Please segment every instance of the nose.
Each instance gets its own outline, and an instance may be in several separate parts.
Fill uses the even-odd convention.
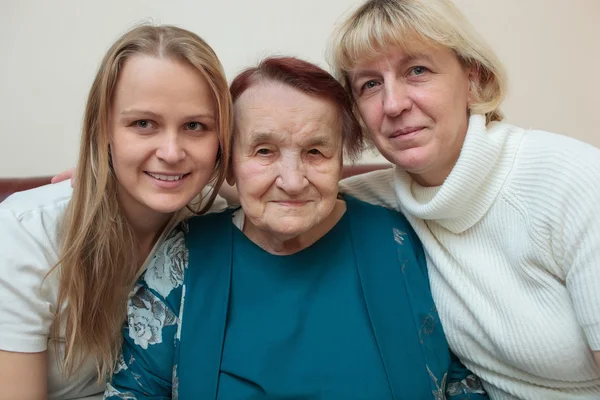
[[[297,159],[291,160],[288,159],[280,164],[279,173],[276,182],[276,186],[290,196],[297,196],[303,193],[308,185],[308,180],[306,176],[306,170],[303,162]]]
[[[158,158],[169,164],[175,164],[181,161],[186,157],[186,153],[180,142],[182,140],[176,131],[171,132],[165,132],[160,139],[161,141],[157,149],[156,154]]]
[[[406,110],[409,110],[412,106],[412,101],[408,93],[407,89],[403,87],[401,83],[392,80],[384,83],[384,91],[382,100],[383,104],[383,111],[386,116],[391,117],[396,117]]]

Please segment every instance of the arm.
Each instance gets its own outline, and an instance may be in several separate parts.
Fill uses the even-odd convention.
[[[451,352],[451,364],[448,376],[448,382],[446,390],[447,399],[452,400],[475,400],[490,399],[483,387],[479,378],[464,366],[456,356]]]
[[[170,399],[172,395],[175,349],[182,293],[183,272],[187,267],[187,250],[183,233],[177,226],[158,249],[153,259],[135,289],[134,295],[129,299],[127,321],[123,330],[122,354],[111,380],[107,385],[105,399]]]
[[[49,258],[50,249],[40,242],[42,237],[33,235],[26,225],[33,222],[20,220],[8,209],[0,207],[0,389],[0,399],[12,400],[47,399],[47,346],[49,330],[54,318],[53,311],[54,307],[48,286],[42,285],[42,281],[54,262]],[[51,286],[52,279],[48,278],[47,285]]]
[[[174,343],[177,326],[175,315],[169,310],[165,299],[157,295],[144,284],[137,288],[136,294],[129,300],[127,321],[123,330],[122,354],[119,359],[111,381],[107,385],[104,398],[111,399],[120,399],[124,396],[130,396],[135,399],[150,399],[159,400],[171,398],[174,351]]]
[[[400,211],[394,188],[394,169],[390,168],[353,176],[345,179],[340,182],[340,192],[345,193],[368,203],[381,206],[393,210]]]
[[[0,350],[0,386],[2,389],[0,392],[0,400],[43,400],[47,399],[47,381],[46,352],[32,353],[21,353],[4,351]]]
[[[452,400],[481,400],[489,398],[486,391],[485,391],[479,378],[474,373],[467,369],[451,350],[449,350],[450,356],[450,362],[445,379],[445,398]],[[429,287],[429,279],[426,256],[420,240],[417,234],[410,226],[408,222],[406,222],[407,227],[406,231],[409,242],[414,250],[416,262],[423,274],[427,283],[427,295],[433,301]],[[436,310],[436,319],[440,325],[442,323],[438,318]]]
[[[600,369],[600,295],[598,291],[600,284],[600,178],[593,188],[589,188],[576,194],[580,198],[566,218],[571,222],[564,225],[564,231],[555,233],[560,236],[564,251],[562,258],[559,254],[558,264],[568,271],[566,275],[566,285],[572,299],[578,320],[584,331],[589,345],[593,351],[596,364]]]
[[[585,334],[589,345],[593,352],[596,363],[600,369],[600,295],[598,289],[600,285],[600,150],[588,148],[581,149],[578,159],[567,159],[561,164],[563,173],[568,176],[553,177],[560,185],[554,188],[555,206],[559,208],[558,221],[550,221],[552,229],[550,253],[556,263],[564,272],[567,289],[572,299],[577,319]]]

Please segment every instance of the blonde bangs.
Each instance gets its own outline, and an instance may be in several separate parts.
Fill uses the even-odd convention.
[[[358,65],[369,62],[381,55],[389,53],[391,49],[397,49],[409,55],[422,51],[424,47],[444,47],[454,51],[459,61],[467,68],[473,68],[479,73],[480,81],[473,86],[478,99],[471,107],[471,112],[485,114],[488,121],[502,120],[503,116],[499,108],[505,96],[507,80],[503,66],[493,51],[474,29],[457,7],[449,0],[369,0],[342,20],[330,38],[327,53],[328,61],[336,78],[350,91],[348,75]]]
[[[425,36],[411,25],[402,20],[392,21],[387,14],[372,13],[364,15],[354,23],[352,29],[347,30],[345,34],[339,38],[338,43],[332,50],[331,55],[336,62],[336,69],[347,71],[353,69],[357,64],[371,61],[383,54],[388,53],[390,48],[397,48],[408,54],[414,53],[425,45],[431,45],[431,39]]]

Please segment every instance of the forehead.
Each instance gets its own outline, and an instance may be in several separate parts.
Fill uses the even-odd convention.
[[[427,62],[433,64],[442,64],[456,59],[455,53],[449,48],[429,44],[415,43],[410,48],[397,46],[390,48],[384,52],[379,52],[369,57],[364,58],[355,64],[353,68],[349,71],[351,77],[353,78],[367,70],[379,70],[405,63],[409,63],[417,61]]]
[[[338,107],[330,100],[310,95],[284,84],[273,82],[260,82],[245,91],[234,104],[235,111],[236,133],[242,142],[256,132],[283,135],[293,135],[299,137],[306,137],[318,132],[320,136],[327,135],[333,139],[341,136],[338,112]]]
[[[120,70],[113,98],[113,106],[120,108],[139,106],[144,108],[161,107],[169,106],[170,108],[183,107],[192,107],[213,111],[214,104],[209,86],[202,74],[188,63],[172,59],[141,55],[137,55],[127,59]]]

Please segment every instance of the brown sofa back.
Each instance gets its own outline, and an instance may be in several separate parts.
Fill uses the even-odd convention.
[[[30,189],[50,183],[51,176],[45,177],[12,178],[0,178],[0,202],[10,195],[16,192]],[[391,164],[382,164],[361,164],[344,166],[343,178],[375,170],[390,168]]]
[[[0,178],[0,202],[13,193],[38,187],[50,183],[51,177],[38,177],[16,178]]]

